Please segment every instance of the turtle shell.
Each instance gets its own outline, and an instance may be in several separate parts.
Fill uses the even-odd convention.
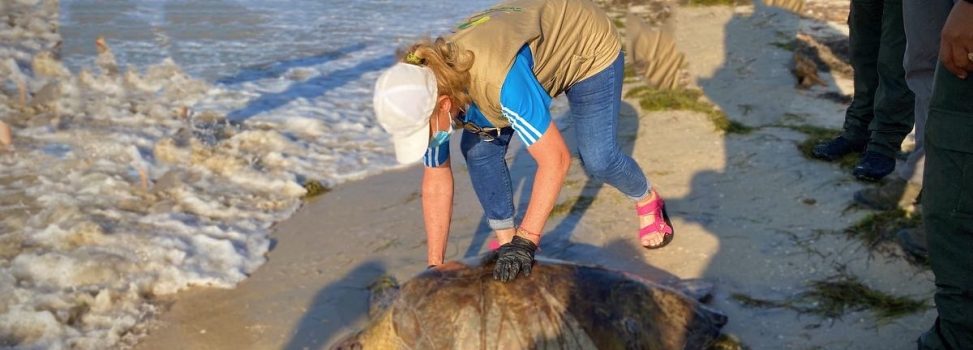
[[[395,349],[704,349],[720,335],[720,330],[727,320],[726,316],[671,288],[628,274],[601,268],[539,258],[530,276],[503,283],[493,279],[494,258],[448,262],[422,273],[403,285],[399,293],[387,308],[379,313],[363,331],[335,348]]]

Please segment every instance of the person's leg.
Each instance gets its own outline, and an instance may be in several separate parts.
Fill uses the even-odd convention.
[[[906,47],[906,37],[904,32],[902,0],[885,0],[881,27],[882,31],[878,56],[877,68],[879,84],[875,93],[874,108],[874,121],[870,127],[871,134],[867,151],[876,152],[893,159],[901,149],[901,143],[914,126],[914,95],[906,83],[903,61]]]
[[[882,34],[882,22],[884,7],[884,0],[852,0],[848,21],[850,32],[849,41],[850,59],[854,72],[854,89],[853,100],[846,112],[842,136],[851,142],[865,144],[869,136],[869,125],[874,117],[874,101],[879,82],[879,77],[877,68]]]
[[[638,204],[643,205],[657,198],[657,194],[651,190],[651,185],[639,166],[630,156],[623,153],[617,141],[618,120],[621,102],[621,90],[624,73],[624,60],[621,53],[614,63],[603,71],[574,85],[565,92],[570,104],[570,116],[575,132],[581,160],[584,167],[589,176],[612,185]],[[664,232],[657,232],[645,236],[642,243],[648,246],[656,246],[663,242]],[[642,215],[640,219],[640,229],[648,226],[663,218],[654,215]]]
[[[570,104],[570,116],[575,132],[580,156],[583,166],[590,176],[614,186],[623,193],[634,200],[639,200],[648,196],[650,186],[647,179],[638,165],[630,156],[623,153],[617,141],[618,116],[620,109],[624,59],[620,55],[614,63],[603,71],[574,85],[565,92]]]
[[[889,207],[905,207],[917,201],[923,182],[923,170],[925,166],[925,124],[928,116],[940,43],[940,33],[953,4],[953,0],[903,0],[903,19],[904,31],[907,41],[903,64],[906,82],[915,97],[914,111],[915,119],[915,147],[897,172],[900,180],[891,182],[878,189],[865,189],[856,194],[856,198],[872,198],[866,202],[876,203],[883,202]],[[919,260],[928,260],[928,249],[925,226],[906,228],[897,232],[898,243],[906,253]],[[903,186],[901,193],[894,193],[887,198],[875,194],[882,194],[884,189],[898,183]]]
[[[911,209],[921,188],[922,182],[922,169],[924,161],[924,127],[932,91],[933,75],[938,60],[939,34],[952,4],[952,0],[902,0],[903,27],[906,41],[903,63],[905,82],[914,95],[915,135],[916,146],[902,166],[897,171],[898,178],[894,178],[879,187],[862,189],[854,194],[856,202],[870,208],[878,210],[889,210],[897,208]],[[925,239],[919,235],[914,235],[911,240],[923,247]],[[876,113],[876,123],[883,119],[882,114]],[[918,233],[923,230],[911,230]]]
[[[935,69],[937,64],[940,40],[940,33],[953,4],[952,0],[903,0],[903,21],[907,44],[903,63],[906,81],[915,98],[914,110],[915,122],[915,147],[899,172],[900,177],[908,181],[912,185],[921,187],[923,180],[923,176],[925,148],[924,143],[925,126],[929,109],[929,104],[932,93]]]
[[[960,80],[941,65],[937,69],[929,116],[926,127],[926,163],[923,200],[923,218],[927,233],[930,261],[936,280],[935,302],[939,316],[935,325],[919,339],[919,348],[924,349],[973,349],[973,137],[973,79]]]
[[[850,62],[853,69],[853,77],[854,89],[852,102],[846,110],[842,133],[839,137],[817,145],[812,149],[812,157],[828,161],[833,161],[851,153],[863,151],[870,135],[869,126],[874,120],[874,101],[878,83],[877,63],[882,32],[883,0],[852,0],[848,20],[850,32],[849,39]]]
[[[485,141],[475,134],[464,130],[461,139],[461,152],[466,160],[473,188],[483,208],[490,227],[496,232],[498,240],[501,245],[509,242],[513,237],[515,225],[514,221],[515,211],[513,200],[512,186],[509,171],[505,157],[513,131],[508,128],[503,130],[499,137],[491,141]]]
[[[861,159],[852,172],[857,179],[868,181],[878,181],[894,171],[896,163],[894,158],[900,150],[902,141],[913,128],[914,120],[913,112],[914,106],[914,98],[904,79],[903,59],[906,42],[902,22],[902,0],[884,0],[880,44],[876,69],[878,73],[878,85],[875,92],[874,106],[874,118],[869,126],[870,136],[867,148]]]

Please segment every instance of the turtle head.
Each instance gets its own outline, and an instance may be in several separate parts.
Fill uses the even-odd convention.
[[[393,276],[388,275],[384,275],[369,285],[368,289],[370,293],[369,298],[369,310],[368,314],[369,318],[373,318],[377,315],[390,307],[399,293],[399,284]]]

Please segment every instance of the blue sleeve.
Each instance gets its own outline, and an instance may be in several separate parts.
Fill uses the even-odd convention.
[[[464,121],[469,122],[482,127],[495,127],[482,113],[479,109],[475,102],[471,102],[464,116]]]
[[[546,131],[551,121],[550,110],[551,98],[535,77],[532,70],[533,64],[533,58],[528,46],[524,45],[518,53],[501,89],[500,100],[502,112],[525,145],[529,146],[536,142]]]
[[[436,147],[427,148],[426,152],[423,158],[423,164],[427,167],[438,167],[444,164],[448,161],[449,157],[449,145],[450,143],[447,138],[447,141]]]

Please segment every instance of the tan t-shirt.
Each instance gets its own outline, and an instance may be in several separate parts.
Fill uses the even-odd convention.
[[[533,72],[539,82],[551,97],[555,97],[574,84],[598,73],[611,65],[618,56],[621,46],[618,35],[610,19],[594,4],[586,0],[514,0],[505,2],[471,17],[457,28],[455,33],[448,38],[462,49],[471,50],[475,56],[471,72],[470,95],[485,117],[496,127],[507,127],[511,123],[502,116],[499,97],[504,81],[517,53],[527,43],[534,59]]]

